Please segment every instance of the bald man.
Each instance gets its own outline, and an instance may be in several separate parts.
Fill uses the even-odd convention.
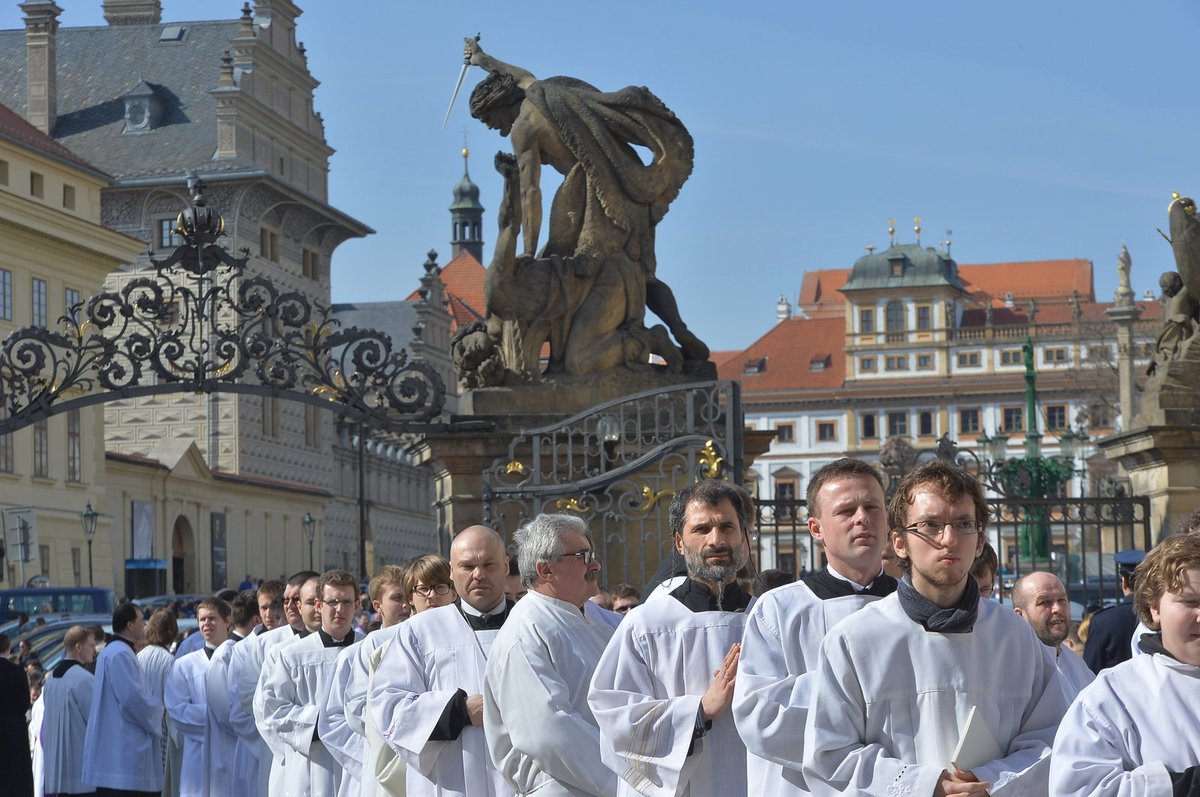
[[[1069,634],[1070,624],[1070,608],[1066,590],[1060,579],[1052,573],[1039,571],[1026,574],[1013,585],[1012,598],[1015,612],[1026,620],[1042,643],[1055,651],[1056,664],[1062,680],[1068,703],[1072,702],[1077,694],[1096,677],[1077,654],[1068,649],[1064,651],[1062,644]]]
[[[406,794],[410,797],[421,795],[463,795],[469,797],[512,795],[512,789],[490,761],[483,729],[482,685],[488,655],[497,632],[507,619],[512,602],[505,598],[505,581],[509,565],[503,539],[488,526],[472,526],[457,534],[450,548],[451,577],[459,598],[452,604],[430,609],[411,618],[398,629],[397,642],[383,652],[368,701],[370,715],[390,748],[407,761]]]

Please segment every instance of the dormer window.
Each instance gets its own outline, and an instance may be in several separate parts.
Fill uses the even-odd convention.
[[[125,111],[125,122],[124,133],[138,133],[147,132],[159,126],[162,120],[162,103],[158,96],[156,89],[150,84],[143,80],[138,82],[136,86],[124,95]]]
[[[891,271],[891,277],[902,277],[904,274],[904,258],[895,258],[889,260]]]
[[[832,366],[832,359],[831,355],[826,354],[824,355],[815,355],[810,361],[810,371],[815,372],[822,372]]]
[[[753,359],[746,361],[743,373],[747,375],[762,373],[766,370],[767,361],[765,357],[761,358]]]

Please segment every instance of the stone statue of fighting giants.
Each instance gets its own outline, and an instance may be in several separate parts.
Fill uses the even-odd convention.
[[[1196,216],[1196,204],[1193,199],[1175,194],[1168,211],[1170,235],[1169,239],[1175,257],[1177,272],[1163,272],[1159,280],[1164,299],[1163,325],[1155,347],[1154,357],[1146,372],[1152,376],[1162,372],[1169,363],[1182,357],[1184,352],[1194,341],[1200,309],[1200,220]]]
[[[616,368],[665,368],[668,372],[712,376],[707,347],[683,324],[672,291],[656,274],[654,232],[692,170],[694,142],[678,118],[647,88],[632,87],[605,93],[582,81],[561,76],[538,81],[531,73],[488,56],[473,39],[466,39],[465,61],[490,73],[470,94],[470,114],[511,140],[513,153],[498,153],[495,164],[505,184],[499,215],[499,236],[485,282],[486,320],[461,329],[453,342],[456,368],[468,387],[508,384],[539,378],[542,347],[550,346],[545,376],[585,376]],[[564,177],[551,202],[545,245],[537,251],[543,225],[541,167],[550,166]],[[649,308],[665,325],[645,326],[645,309]],[[645,164],[633,146],[648,149],[651,161]],[[665,365],[650,366],[650,355],[657,355]]]

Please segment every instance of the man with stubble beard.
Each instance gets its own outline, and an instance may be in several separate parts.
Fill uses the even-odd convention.
[[[1095,676],[1079,656],[1069,649],[1064,651],[1062,646],[1070,631],[1070,607],[1067,592],[1060,579],[1052,573],[1039,571],[1023,575],[1014,585],[1011,593],[1014,611],[1028,623],[1042,644],[1053,650],[1057,667],[1063,682],[1068,705],[1082,689],[1094,680]]]
[[[749,559],[749,534],[755,511],[749,494],[729,482],[709,480],[692,485],[675,494],[668,513],[675,549],[685,558],[687,579],[667,595],[629,612],[610,641],[592,678],[589,702],[600,728],[601,757],[622,777],[619,794],[634,796],[652,787],[669,794],[746,796],[746,753],[729,710],[733,698],[745,618],[753,599],[738,586],[737,574]]]

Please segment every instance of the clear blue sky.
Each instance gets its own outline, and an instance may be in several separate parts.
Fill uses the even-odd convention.
[[[1158,273],[1174,267],[1169,247],[1158,235],[1172,190],[1200,196],[1200,105],[1197,101],[1195,43],[1200,32],[1200,3],[1190,0],[1151,2],[929,2],[911,3],[715,2],[418,2],[407,0],[303,0],[298,36],[306,45],[333,156],[330,185],[331,203],[379,230],[369,239],[344,243],[335,255],[334,299],[346,301],[403,297],[416,287],[428,248],[448,256],[450,190],[461,174],[462,129],[468,129],[473,175],[482,192],[489,257],[500,182],[490,167],[492,154],[508,143],[470,118],[462,96],[446,129],[440,123],[461,63],[461,37],[481,32],[484,49],[541,77],[570,74],[605,89],[647,85],[686,123],[696,141],[696,170],[658,229],[658,273],[675,288],[685,320],[715,349],[744,348],[772,325],[778,295],[795,300],[804,270],[850,266],[867,245],[887,246],[887,218],[896,217],[901,242],[912,241],[912,218],[922,216],[925,245],[938,244],[952,228],[954,258],[969,263],[1080,257],[1095,262],[1097,298],[1111,301],[1120,244],[1130,247],[1136,292],[1156,286]],[[242,0],[165,1],[165,21],[237,16]],[[100,0],[61,0],[63,25],[101,24]],[[0,28],[22,27],[16,0],[2,0]],[[463,94],[484,75],[474,69]]]

